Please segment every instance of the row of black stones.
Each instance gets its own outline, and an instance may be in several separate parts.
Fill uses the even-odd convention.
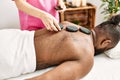
[[[66,31],[73,32],[77,32],[78,30],[86,34],[91,34],[91,31],[88,29],[84,27],[80,27],[79,29],[75,26],[67,26],[66,29]],[[63,25],[61,24],[58,25],[62,28],[60,29],[63,29]]]

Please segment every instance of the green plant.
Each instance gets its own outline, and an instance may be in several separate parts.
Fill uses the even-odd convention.
[[[104,10],[100,13],[107,15],[106,18],[109,17],[110,17],[115,14],[119,11],[120,11],[120,0],[100,0],[103,2],[100,7],[104,8],[102,9]]]

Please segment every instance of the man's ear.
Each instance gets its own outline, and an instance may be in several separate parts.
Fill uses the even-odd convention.
[[[101,43],[101,47],[103,48],[107,46],[111,43],[111,40],[107,39],[105,41],[104,39]]]

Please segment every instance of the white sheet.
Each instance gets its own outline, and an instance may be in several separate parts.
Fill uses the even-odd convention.
[[[0,80],[3,79],[4,79],[16,76],[23,74],[34,72],[36,67],[36,57],[34,47],[34,31],[22,31],[18,29],[4,29],[0,30]]]
[[[80,80],[120,80],[120,59],[113,59],[109,58],[104,54],[102,54],[97,56],[93,59],[95,60],[94,65],[92,69],[88,75],[87,75],[82,79]],[[53,68],[48,68],[40,71],[37,71],[33,73],[20,76],[16,78],[7,79],[10,80],[23,80],[27,78],[33,77],[41,74]]]

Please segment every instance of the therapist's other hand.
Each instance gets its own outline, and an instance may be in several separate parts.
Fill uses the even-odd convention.
[[[47,30],[52,31],[60,31],[61,29],[59,25],[57,20],[50,14],[48,13],[44,13],[41,17],[42,22],[43,22],[46,27]]]
[[[58,7],[59,5],[62,9],[62,11],[65,11],[66,9],[66,7],[63,1],[64,0],[58,0]]]

